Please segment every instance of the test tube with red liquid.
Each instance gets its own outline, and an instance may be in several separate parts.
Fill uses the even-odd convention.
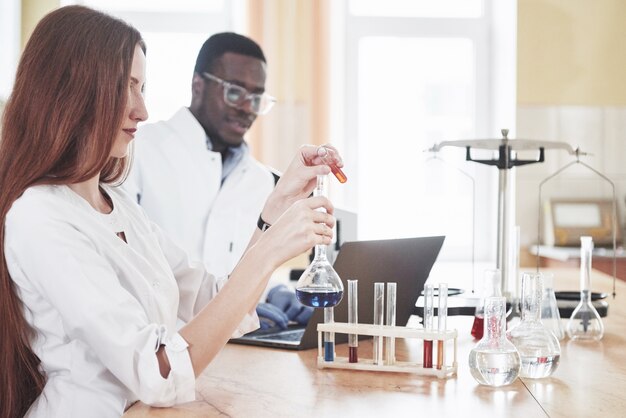
[[[326,165],[328,165],[334,175],[340,183],[344,183],[347,181],[347,177],[343,171],[337,166],[337,160],[336,152],[331,148],[324,146],[320,146],[317,150],[317,154]]]
[[[424,290],[424,328],[426,332],[432,332],[433,312],[434,311],[433,304],[433,284],[426,284]],[[426,339],[423,342],[423,368],[433,368],[433,341]]]

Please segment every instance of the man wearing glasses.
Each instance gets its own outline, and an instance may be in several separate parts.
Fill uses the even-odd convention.
[[[259,214],[278,177],[271,170],[254,159],[243,137],[258,116],[268,113],[275,102],[274,98],[265,92],[266,70],[266,59],[259,45],[249,38],[233,33],[220,33],[212,36],[204,43],[198,55],[192,80],[192,98],[190,107],[183,107],[168,120],[142,126],[138,131],[135,143],[133,166],[124,186],[131,196],[135,196],[150,218],[168,233],[194,260],[203,261],[208,271],[218,277],[229,275],[246,248],[256,227],[265,228]],[[268,303],[260,303],[257,308],[262,327],[276,325],[286,329],[289,319],[306,324],[313,311],[297,302],[294,292],[277,286],[268,293]]]
[[[181,246],[186,249],[192,259],[203,260],[209,272],[219,277],[230,273],[246,248],[264,203],[274,186],[275,178],[269,168],[261,164],[252,157],[244,136],[258,116],[268,113],[276,100],[265,92],[266,70],[266,59],[259,45],[249,38],[233,33],[220,33],[210,37],[203,45],[197,58],[192,81],[192,98],[190,107],[183,107],[168,120],[140,127],[135,144],[133,168],[124,186],[129,193],[135,196],[150,218],[159,225]]]

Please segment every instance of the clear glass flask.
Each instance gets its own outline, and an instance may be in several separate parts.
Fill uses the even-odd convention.
[[[553,284],[554,277],[552,273],[542,273],[544,287],[541,308],[541,320],[545,327],[549,329],[557,338],[560,342],[565,336],[565,329],[561,320]]]
[[[588,340],[597,341],[603,338],[604,327],[600,316],[591,301],[591,276],[592,258],[593,242],[591,237],[582,235],[581,239],[580,289],[581,288],[580,294],[581,300],[573,312],[568,322],[567,329],[567,333],[570,339],[575,340]]]
[[[505,337],[506,323],[506,299],[502,297],[487,297],[484,304],[484,336],[471,351],[469,357],[469,367],[472,376],[479,384],[496,387],[507,385],[513,382],[519,376],[521,360],[516,347]]]
[[[492,296],[502,296],[501,289],[501,273],[499,269],[494,269],[492,270],[485,270],[482,282],[480,300],[476,308],[475,313],[474,320],[471,331],[471,335],[476,339],[481,339],[483,336],[484,309],[485,299]]]
[[[521,360],[520,376],[530,378],[543,378],[551,375],[558,367],[561,351],[557,337],[541,323],[541,302],[543,294],[543,279],[541,273],[523,273],[522,278],[521,309],[521,322],[506,333],[508,339],[512,342],[519,352]]]
[[[330,263],[327,258],[325,245],[316,245],[314,258],[310,264],[301,276],[296,285],[296,295],[299,301],[304,305],[316,308],[323,308],[332,307],[338,304],[342,300],[344,290],[342,282],[340,278]],[[326,175],[319,175],[317,178],[317,184],[314,190],[314,196],[327,196],[327,184],[328,180]]]

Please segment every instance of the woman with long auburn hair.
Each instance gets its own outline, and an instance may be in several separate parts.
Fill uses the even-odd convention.
[[[211,276],[168,239],[118,187],[128,168],[129,148],[138,124],[148,118],[143,98],[146,48],[138,32],[122,21],[82,6],[67,6],[49,13],[36,27],[22,54],[11,96],[6,104],[0,148],[0,247],[3,254],[0,281],[0,417],[119,417],[137,399],[150,405],[167,406],[195,399],[195,379],[231,337],[259,326],[254,309],[273,271],[284,262],[318,244],[330,244],[334,221],[331,202],[322,197],[307,198],[315,186],[315,176],[331,172],[316,155],[316,147],[303,145],[268,199],[259,218],[273,226],[256,230],[247,250],[228,279]],[[187,323],[177,331],[177,317]]]

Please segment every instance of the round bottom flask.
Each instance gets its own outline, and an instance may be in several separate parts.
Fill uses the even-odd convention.
[[[343,285],[341,279],[327,259],[326,250],[326,246],[322,245],[316,245],[314,259],[301,276],[296,285],[296,298],[304,305],[316,308],[329,308],[338,304],[341,300],[343,296]],[[327,176],[319,175],[317,178],[317,183],[314,192],[314,196],[326,196],[327,182]]]
[[[559,342],[554,333],[545,327],[541,320],[541,308],[543,289],[542,274],[524,273],[522,277],[522,292],[521,299],[522,305],[521,322],[506,333],[507,337],[517,349],[521,358],[521,365],[520,376],[528,378],[542,378],[550,376],[558,366],[561,351]]]
[[[484,328],[483,337],[471,351],[469,357],[469,366],[472,377],[480,384],[490,386],[497,387],[510,384],[518,377],[520,370],[520,357],[514,345],[505,338],[506,323],[506,301],[504,297],[487,297],[484,303]]]

